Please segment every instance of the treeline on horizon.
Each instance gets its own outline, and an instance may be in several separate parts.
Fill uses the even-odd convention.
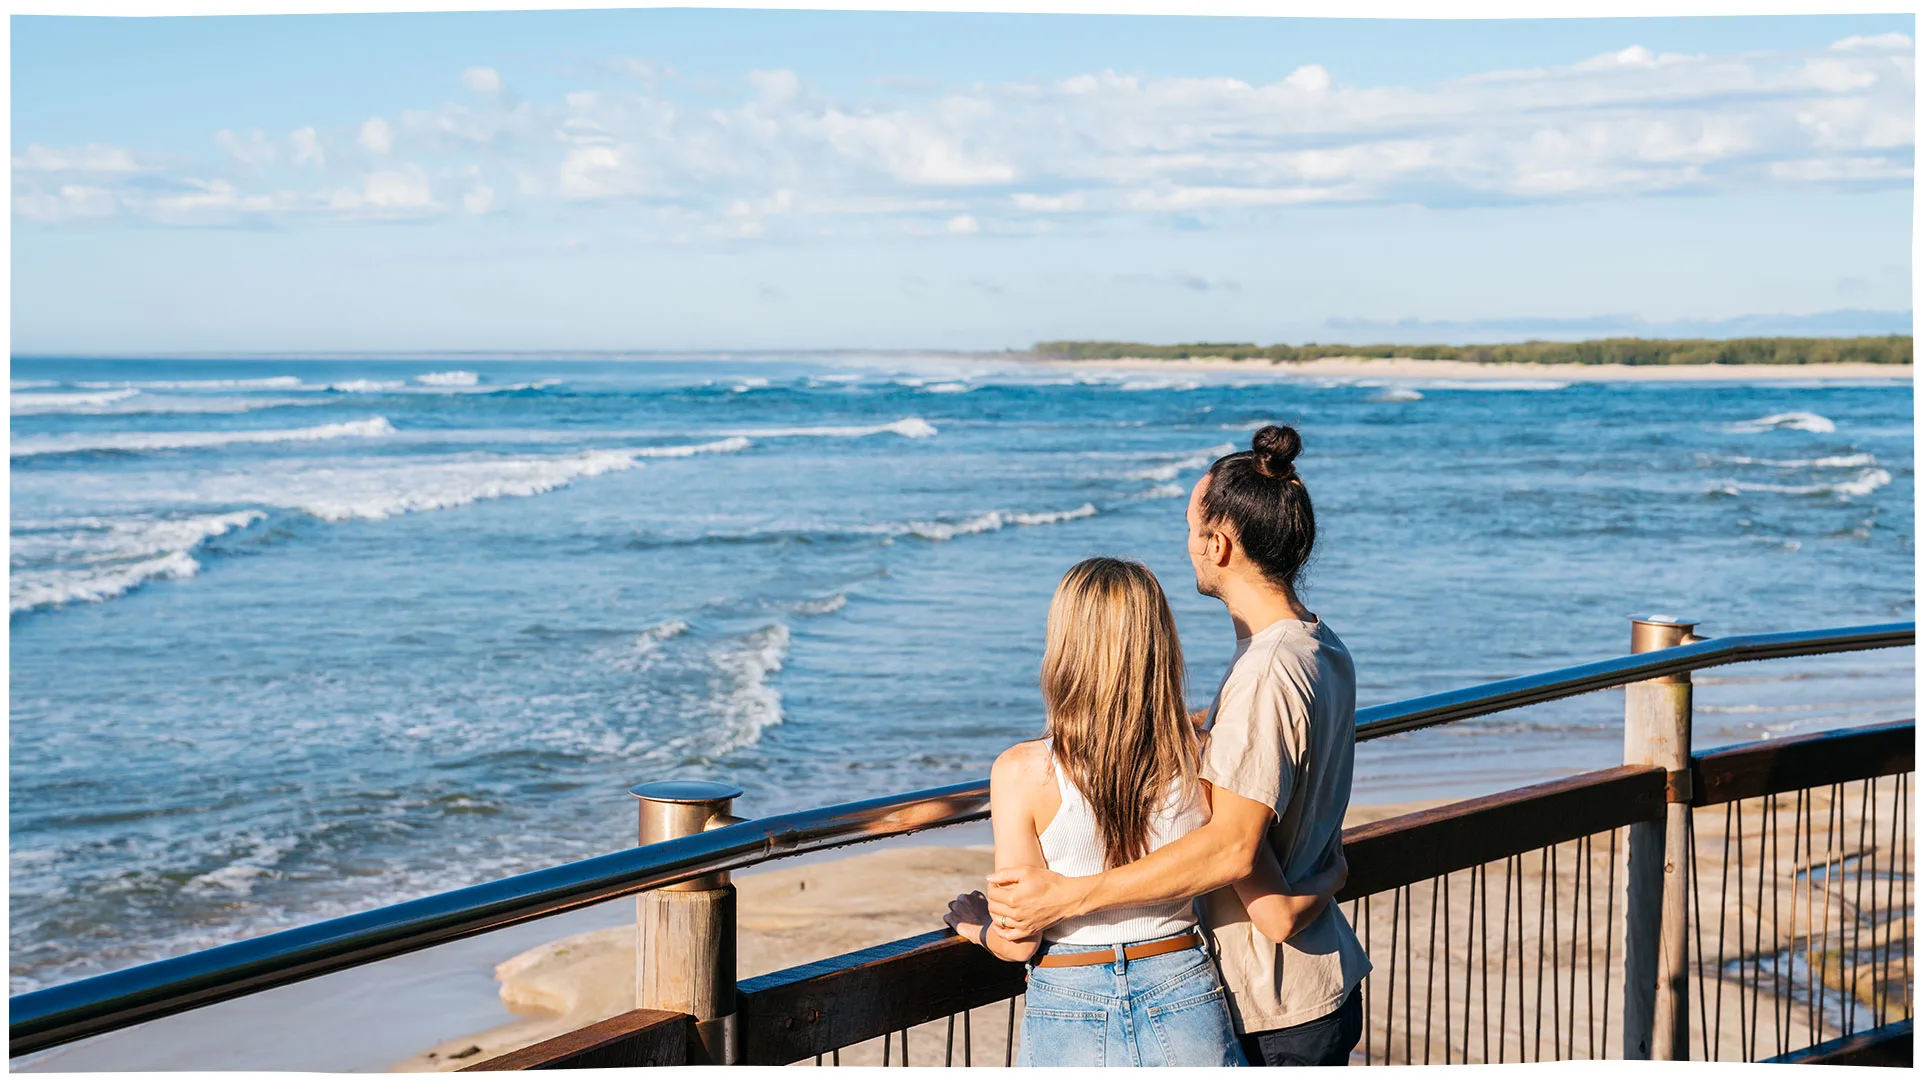
[[[1771,337],[1722,340],[1613,338],[1579,342],[1534,341],[1491,345],[1365,345],[1318,344],[1261,346],[1249,343],[1200,343],[1165,345],[1101,341],[1057,341],[1036,343],[1032,352],[1046,358],[1076,360],[1220,358],[1277,363],[1337,358],[1448,360],[1488,363],[1663,365],[1710,364],[1756,364],[1801,365],[1841,363],[1912,364],[1913,337],[1891,335],[1874,337],[1820,338]]]

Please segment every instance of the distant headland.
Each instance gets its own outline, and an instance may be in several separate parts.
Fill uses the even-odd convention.
[[[1616,338],[1574,342],[1535,341],[1484,345],[1396,345],[1201,343],[1162,345],[1112,341],[1052,341],[1035,344],[1028,355],[1034,360],[1053,363],[1103,362],[1106,366],[1200,369],[1245,369],[1255,366],[1277,373],[1346,377],[1507,378],[1524,374],[1566,380],[1768,380],[1786,378],[1910,379],[1913,375],[1913,338],[1909,335],[1832,338],[1771,337],[1717,340]]]

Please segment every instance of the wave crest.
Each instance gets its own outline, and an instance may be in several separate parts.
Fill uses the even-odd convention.
[[[82,434],[23,440],[12,445],[11,456],[15,458],[55,454],[73,454],[95,452],[142,452],[214,448],[237,444],[261,444],[320,441],[346,437],[375,437],[394,434],[396,429],[385,418],[377,416],[366,420],[327,424],[295,429],[211,432],[134,432],[92,436]]]
[[[1731,425],[1727,429],[1730,433],[1751,434],[1783,429],[1822,434],[1834,433],[1836,424],[1829,418],[1807,411],[1790,411],[1770,415]]]

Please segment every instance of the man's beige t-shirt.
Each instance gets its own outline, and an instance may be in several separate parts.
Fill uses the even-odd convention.
[[[1212,784],[1272,807],[1276,816],[1267,836],[1289,881],[1298,881],[1327,867],[1348,806],[1353,768],[1355,685],[1352,661],[1342,642],[1324,623],[1281,620],[1238,642],[1236,655],[1208,713],[1209,733],[1201,776]],[[1254,1033],[1306,1023],[1334,1012],[1370,970],[1370,963],[1339,906],[1330,903],[1319,918],[1278,946],[1255,930],[1232,888],[1202,897],[1199,910],[1212,938],[1239,1032]]]

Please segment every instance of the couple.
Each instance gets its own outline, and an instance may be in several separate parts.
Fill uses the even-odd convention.
[[[988,894],[970,893],[950,904],[947,925],[1002,958],[1030,964],[1020,1057],[1024,1065],[1344,1065],[1361,1032],[1360,982],[1371,965],[1332,896],[1346,879],[1339,836],[1350,793],[1354,739],[1354,672],[1341,640],[1300,603],[1293,585],[1315,542],[1312,503],[1292,464],[1301,444],[1293,428],[1267,426],[1241,451],[1216,460],[1192,491],[1187,511],[1188,549],[1199,591],[1225,603],[1239,639],[1235,656],[1205,717],[1186,713],[1183,659],[1171,612],[1156,578],[1137,562],[1092,558],[1070,569],[1050,603],[1041,685],[1048,715],[1046,737],[1016,745],[996,759],[990,781],[995,863]]]

